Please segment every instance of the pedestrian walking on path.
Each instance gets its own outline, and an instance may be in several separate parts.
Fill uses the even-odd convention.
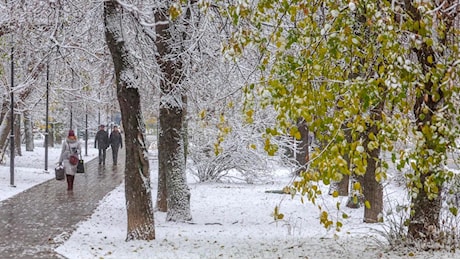
[[[122,139],[121,133],[119,132],[118,127],[119,126],[115,125],[114,124],[113,129],[110,135],[109,141],[112,149],[113,165],[117,165],[118,153],[119,148],[123,148]]]
[[[106,149],[108,148],[109,144],[109,138],[108,134],[105,130],[105,125],[100,125],[99,128],[98,132],[96,134],[94,147],[99,149],[98,150],[99,165],[101,165],[101,164],[105,165],[106,153]]]
[[[109,169],[98,167],[97,158],[85,162],[86,173],[75,175],[78,184],[74,189],[80,192],[67,192],[61,181],[57,181],[53,178],[45,182],[24,191],[0,203],[0,238],[0,259],[60,259],[66,258],[53,250],[63,243],[65,238],[70,236],[78,226],[80,222],[88,219],[99,205],[100,200],[104,198],[107,194],[122,183],[124,179],[124,167]],[[125,153],[123,149],[119,153],[121,167],[124,163]],[[111,151],[107,150],[109,157]]]
[[[64,166],[64,171],[66,176],[67,184],[67,190],[72,192],[74,181],[75,175],[77,171],[77,166],[78,162],[81,157],[81,145],[76,136],[73,130],[69,130],[67,138],[62,143],[62,147],[60,156],[58,164]]]

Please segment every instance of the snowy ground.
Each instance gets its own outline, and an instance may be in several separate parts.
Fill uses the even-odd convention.
[[[389,250],[384,241],[376,230],[382,230],[382,226],[362,223],[363,209],[345,209],[350,218],[345,221],[343,230],[338,233],[325,230],[319,223],[319,213],[317,208],[309,203],[302,204],[298,195],[292,199],[289,195],[266,193],[265,190],[278,190],[288,184],[291,178],[285,169],[273,170],[273,176],[262,184],[251,185],[240,183],[194,183],[190,177],[192,221],[188,223],[173,223],[165,221],[165,213],[155,212],[156,241],[137,241],[125,242],[126,230],[126,215],[123,185],[108,194],[90,219],[81,223],[75,232],[55,250],[66,257],[74,259],[103,258],[125,259],[130,258],[307,258],[460,258],[460,253],[451,253],[443,251],[416,251],[409,249]],[[44,173],[44,149],[37,146],[34,152],[27,152],[21,157],[15,157],[15,187],[10,187],[9,170],[8,164],[0,166],[0,201],[7,198],[38,183],[54,178],[54,172]],[[405,197],[396,189],[388,187],[388,198],[393,201]],[[272,213],[275,206],[279,206],[280,210],[285,216],[282,221],[274,221]],[[49,151],[50,165],[52,170],[60,150],[56,148]],[[325,195],[323,201],[331,211],[335,206],[337,201]],[[152,166],[153,193],[156,197],[156,167]],[[87,159],[96,156],[97,150],[90,148]]]

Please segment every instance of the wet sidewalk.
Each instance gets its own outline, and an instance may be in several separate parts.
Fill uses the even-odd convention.
[[[118,166],[112,166],[112,158],[111,149],[107,149],[106,166],[99,166],[97,157],[85,164],[86,173],[77,173],[75,178],[73,191],[68,192],[66,180],[60,181],[53,179],[33,187],[6,200],[0,202],[0,258],[65,258],[53,250],[60,245],[53,239],[59,236],[69,236],[76,228],[78,223],[90,217],[100,201],[104,196],[122,183],[124,176],[125,149],[119,149]],[[50,169],[50,174],[54,174],[54,169]]]

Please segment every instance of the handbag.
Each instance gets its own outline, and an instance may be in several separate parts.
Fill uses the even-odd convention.
[[[77,173],[85,173],[84,162],[84,160],[80,158],[77,165]]]
[[[55,169],[55,176],[56,180],[63,180],[65,178],[64,167],[62,165],[58,165]]]

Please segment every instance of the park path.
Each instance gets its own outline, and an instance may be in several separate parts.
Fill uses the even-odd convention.
[[[67,238],[76,228],[78,223],[89,218],[98,205],[100,200],[107,194],[122,183],[124,175],[125,149],[120,149],[117,167],[112,165],[111,149],[107,150],[106,166],[98,166],[98,157],[85,163],[86,173],[78,173],[75,178],[73,191],[68,192],[66,180],[60,181],[53,179],[37,185],[6,200],[0,202],[0,258],[4,259],[35,258],[47,259],[64,258],[53,250],[63,241],[55,241],[58,237]]]

